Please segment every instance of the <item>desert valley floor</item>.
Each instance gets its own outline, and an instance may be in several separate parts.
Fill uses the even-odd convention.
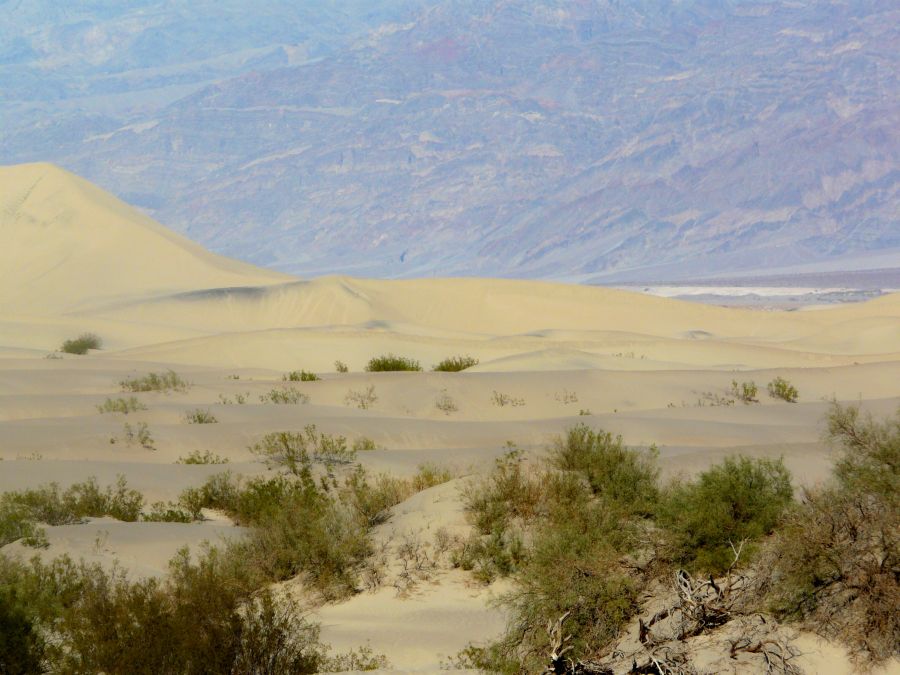
[[[538,456],[555,435],[580,422],[621,434],[630,446],[658,445],[663,473],[690,475],[733,453],[784,459],[798,485],[820,483],[831,471],[830,449],[821,437],[829,400],[858,402],[878,416],[893,414],[900,404],[900,294],[860,303],[787,312],[722,308],[594,287],[483,279],[378,281],[339,277],[301,280],[211,255],[88,183],[51,165],[0,167],[0,492],[56,482],[63,486],[94,476],[104,485],[122,475],[150,501],[175,499],[184,488],[198,484],[224,467],[175,463],[192,451],[210,451],[230,460],[224,469],[253,476],[269,471],[247,449],[266,432],[301,429],[311,423],[328,433],[373,439],[377,448],[358,454],[367,469],[410,476],[423,461],[450,466],[460,477],[402,502],[375,534],[388,551],[405,537],[429,541],[440,526],[461,534],[468,531],[458,493],[467,476],[489,467],[509,441]],[[403,593],[390,584],[314,610],[326,641],[341,649],[366,644],[387,656],[396,671],[433,671],[470,642],[488,639],[503,630],[504,615],[489,603],[504,585],[482,586],[464,571],[440,568]],[[125,523],[106,519],[47,529],[50,546],[41,555],[71,554],[103,562],[117,560],[135,575],[161,575],[178,547],[240,535],[241,529],[214,515],[202,523]],[[120,394],[122,378],[170,369],[193,383],[186,392],[135,394],[148,409],[127,415],[97,413],[97,405]],[[793,382],[801,395],[794,405],[761,394],[758,405],[718,405],[736,379],[764,384],[779,375]],[[839,648],[809,637],[808,672],[851,672]],[[420,360],[426,373],[370,373],[362,370],[370,357],[391,352]],[[87,330],[103,337],[103,350],[46,359],[63,341]],[[124,422],[148,424],[154,449],[109,440],[122,436]],[[272,406],[259,397],[288,384],[309,397],[306,404]],[[480,364],[461,373],[427,372],[432,364],[453,355],[472,355]],[[219,424],[186,424],[185,412],[199,408],[213,412]],[[319,373],[320,381],[283,383],[283,373],[303,369]],[[346,397],[371,387],[376,397],[364,410]],[[350,372],[335,373],[335,360],[346,363]],[[29,555],[17,542],[7,552]]]

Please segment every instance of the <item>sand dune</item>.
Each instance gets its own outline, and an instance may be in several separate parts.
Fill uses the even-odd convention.
[[[821,482],[830,472],[830,449],[820,440],[828,399],[858,401],[877,414],[889,414],[900,404],[900,294],[855,305],[794,312],[720,308],[602,288],[535,282],[477,279],[382,281],[335,277],[299,280],[211,255],[87,182],[47,164],[0,167],[0,492],[57,481],[62,487],[95,475],[104,485],[122,474],[150,500],[169,499],[224,467],[176,464],[187,452],[208,450],[230,460],[226,468],[242,476],[266,473],[247,447],[269,431],[298,430],[310,422],[329,433],[371,438],[380,448],[359,456],[366,467],[407,476],[425,461],[452,466],[461,475],[482,471],[510,442],[539,455],[554,435],[580,421],[622,434],[628,444],[658,446],[665,475],[695,472],[734,452],[784,458],[799,485]],[[503,617],[486,603],[498,589],[479,587],[461,571],[440,574],[406,598],[387,588],[318,610],[326,638],[342,648],[369,642],[402,669],[432,670],[468,642],[500,631]],[[136,574],[159,574],[176,547],[229,533],[229,526],[103,522],[51,529],[48,555],[66,552],[106,563],[115,558]],[[444,526],[464,530],[456,483],[417,495],[398,507],[379,535]],[[98,413],[96,405],[121,394],[118,383],[124,376],[173,368],[194,384],[186,393],[137,393],[148,409],[127,415]],[[389,351],[419,359],[426,369],[450,355],[471,354],[480,364],[464,373],[365,373],[367,359]],[[302,368],[321,373],[322,381],[290,383],[310,399],[303,405],[265,405],[259,397],[280,386],[283,372]],[[44,359],[65,339],[87,329],[103,336],[106,348],[85,356]],[[724,405],[733,379],[755,381],[760,387],[760,403]],[[780,374],[799,388],[800,402],[791,405],[765,396],[765,383]],[[154,450],[120,442],[124,422],[146,422],[154,436]],[[367,410],[348,404],[347,393],[373,386],[378,397]],[[197,408],[212,411],[219,424],[187,425],[184,413]],[[350,373],[333,372],[337,358],[350,366]],[[435,403],[446,395],[455,409],[439,409]]]

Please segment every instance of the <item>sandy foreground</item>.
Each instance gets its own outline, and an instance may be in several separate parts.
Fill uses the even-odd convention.
[[[56,482],[63,486],[94,476],[104,485],[122,475],[150,501],[173,499],[223,467],[180,465],[175,461],[196,449],[224,456],[235,474],[258,475],[267,471],[246,448],[266,433],[315,425],[324,432],[372,438],[380,448],[360,455],[368,469],[409,476],[424,461],[451,466],[464,476],[486,469],[509,440],[538,455],[555,435],[580,421],[622,434],[629,445],[657,444],[665,474],[691,474],[733,453],[784,458],[798,484],[814,484],[828,477],[831,451],[821,440],[827,400],[858,401],[877,415],[891,414],[900,404],[900,295],[820,310],[784,312],[721,308],[594,287],[481,279],[379,281],[332,277],[304,281],[215,256],[166,229],[91,184],[48,164],[0,167],[0,492]],[[326,640],[340,650],[366,644],[387,656],[396,672],[434,670],[470,642],[487,640],[502,631],[504,616],[489,603],[504,587],[481,587],[466,573],[445,568],[404,589],[389,584],[315,611]],[[86,524],[49,528],[47,557],[64,553],[106,563],[117,560],[135,575],[161,575],[177,549],[242,534],[223,519],[192,524],[126,523],[97,518]],[[400,539],[432,540],[435,530],[467,531],[458,495],[462,478],[410,497],[374,535],[387,548]],[[96,405],[120,395],[119,379],[170,368],[194,384],[186,393],[136,395],[149,409],[127,415],[98,413]],[[388,351],[419,359],[426,368],[450,355],[470,354],[481,364],[463,373],[365,373],[367,359]],[[304,405],[263,405],[258,397],[280,385],[283,372],[302,369],[319,372],[323,381],[290,383],[310,398]],[[804,636],[806,672],[853,672],[842,649]],[[82,356],[47,357],[65,340],[86,330],[102,335],[105,349]],[[761,388],[759,405],[715,406],[734,380],[754,380]],[[148,423],[156,450],[116,441],[125,421]],[[765,396],[765,384],[779,374],[799,388],[800,402],[788,405]],[[347,403],[347,393],[374,387],[377,400],[366,410]],[[219,424],[187,425],[183,415],[196,407],[213,412]],[[445,394],[457,409],[443,412],[435,404]],[[517,404],[496,405],[495,394],[506,394]],[[351,372],[335,373],[335,360],[346,362]],[[14,543],[8,551],[30,554]]]

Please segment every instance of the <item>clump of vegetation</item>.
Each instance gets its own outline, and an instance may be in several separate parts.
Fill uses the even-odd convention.
[[[357,455],[355,449],[347,447],[346,437],[334,436],[318,432],[315,425],[307,425],[302,432],[281,432],[269,433],[260,441],[249,448],[250,452],[260,457],[270,465],[284,467],[291,473],[298,476],[308,471],[311,462],[318,462],[328,465],[352,463]]]
[[[367,372],[409,371],[422,371],[419,361],[411,358],[399,356],[391,354],[371,358],[365,368]]]
[[[357,438],[353,441],[352,448],[353,452],[365,452],[377,450],[378,448],[373,439],[363,436]]]
[[[142,410],[146,410],[147,406],[142,403],[134,396],[126,398],[106,399],[103,404],[97,406],[98,411],[102,414],[105,413],[121,413],[125,414]]]
[[[716,392],[706,391],[708,392],[701,392],[696,404],[696,407],[729,407],[735,405],[735,399],[724,396]]]
[[[225,405],[230,405],[235,404],[242,405],[246,404],[250,396],[250,392],[243,393],[239,392],[235,394],[233,399],[220,393],[218,397],[219,402]]]
[[[198,449],[179,459],[175,463],[190,465],[211,465],[226,464],[229,460],[207,450],[201,453]]]
[[[896,536],[900,528],[900,414],[881,423],[862,415],[858,407],[834,404],[828,417],[828,435],[841,448],[831,484],[805,492],[801,504],[790,511],[758,568],[760,589],[779,618],[798,620],[804,627],[849,645],[862,659],[877,663],[900,655],[900,614],[897,610],[900,599],[900,537]]]
[[[449,416],[452,412],[458,411],[458,407],[452,397],[448,394],[446,390],[442,390],[442,391],[435,400],[435,407]]]
[[[700,474],[695,481],[675,483],[666,490],[657,510],[658,521],[670,536],[673,549],[670,555],[675,562],[691,570],[717,575],[725,572],[733,561],[732,546],[744,540],[755,541],[772,532],[785,509],[792,503],[793,495],[789,472],[781,460],[738,458],[730,458]]]
[[[735,379],[732,382],[731,392],[734,397],[746,404],[758,402],[758,387],[753,381],[738,383]]]
[[[367,527],[372,527],[384,521],[390,508],[404,501],[414,494],[421,491],[449,481],[454,477],[452,471],[429,464],[422,464],[413,478],[403,479],[383,473],[371,478],[359,465],[348,475],[341,490],[342,498],[365,523]]]
[[[38,523],[52,526],[79,523],[88,517],[110,516],[119,520],[132,522],[138,520],[143,506],[143,497],[136,491],[128,488],[124,477],[120,476],[115,487],[100,488],[95,478],[91,478],[84,482],[75,484],[62,491],[57,483],[52,483],[47,486],[15,492],[8,492],[0,495],[0,546],[24,537],[35,537]]]
[[[562,403],[564,405],[569,405],[567,404],[578,402],[578,398],[577,393],[573,392],[564,389],[560,392],[555,392],[554,396],[555,400]]]
[[[345,373],[349,372],[349,368],[348,368],[347,364],[339,360],[335,360],[334,364],[336,372],[341,373]]]
[[[303,381],[301,382],[318,381],[322,379],[314,373],[303,370],[298,371],[294,370],[282,376],[282,381]]]
[[[155,443],[148,426],[146,422],[138,422],[134,427],[126,421],[123,428],[125,442],[129,445],[139,445],[144,448],[150,450],[156,450]],[[110,440],[115,443],[115,438]]]
[[[208,410],[196,409],[185,414],[185,422],[192,424],[209,424],[218,423],[218,419]]]
[[[73,339],[69,339],[63,342],[60,348],[61,352],[72,354],[81,355],[87,354],[89,350],[98,350],[102,348],[102,340],[98,335],[91,333],[84,333]]]
[[[525,398],[516,397],[503,393],[493,391],[492,396],[492,403],[499,407],[504,407],[508,405],[514,407],[525,406]]]
[[[445,358],[433,367],[433,371],[438,372],[459,372],[475,366],[479,363],[479,359],[469,356],[456,356]]]
[[[263,403],[280,404],[308,404],[310,397],[293,387],[272,388],[272,390],[267,393],[259,396],[259,400]]]
[[[374,385],[369,384],[364,390],[348,390],[345,399],[345,405],[354,405],[361,409],[368,409],[377,401],[377,397]]]
[[[767,388],[770,397],[780,399],[790,403],[796,402],[798,398],[798,389],[787,380],[779,376],[768,383]]]
[[[166,372],[160,373],[152,372],[140,377],[128,377],[120,381],[120,386],[123,391],[128,392],[142,392],[157,391],[165,393],[171,391],[184,392],[192,385],[172,370],[167,370]]]

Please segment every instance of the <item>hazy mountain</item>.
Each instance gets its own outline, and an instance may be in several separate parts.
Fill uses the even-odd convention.
[[[671,2],[447,0],[422,9],[413,3],[259,3],[267,11],[249,16],[245,2],[211,3],[146,2],[147,10],[112,16],[93,9],[32,30],[30,39],[1,53],[5,111],[33,108],[0,131],[0,152],[7,161],[52,160],[97,182],[217,252],[299,273],[343,272],[379,275],[468,274],[592,278],[684,278],[830,261],[844,255],[859,260],[900,250],[900,12],[894,2],[685,1]],[[84,45],[96,25],[109,27],[100,44],[118,39],[137,20],[141,37],[98,57]],[[80,35],[78,62],[45,55],[63,23]],[[72,97],[70,68],[83,72],[80,99],[64,111],[48,101],[57,80],[61,98]],[[27,13],[0,24],[0,36],[16,34],[16,22],[35,24]],[[192,89],[180,98],[156,94],[181,85]],[[17,95],[19,81],[34,82],[29,98]]]

